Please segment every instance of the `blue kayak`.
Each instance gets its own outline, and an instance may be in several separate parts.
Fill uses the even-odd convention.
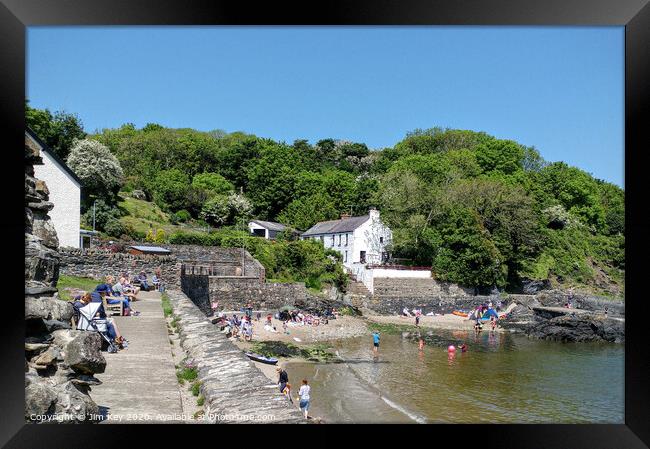
[[[251,359],[259,362],[273,365],[277,364],[278,360],[278,359],[270,357],[271,358],[267,357],[261,355],[249,352],[244,353]]]

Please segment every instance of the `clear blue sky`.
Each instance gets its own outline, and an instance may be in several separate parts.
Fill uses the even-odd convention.
[[[624,186],[624,27],[32,27],[28,29],[27,62],[27,95],[33,107],[77,113],[88,132],[133,122],[138,128],[151,121],[169,127],[188,127],[200,130],[243,131],[290,143],[301,137],[311,142],[330,137],[362,142],[375,149],[395,145],[409,130],[438,126],[476,130],[536,147],[547,161],[563,160],[605,180]]]

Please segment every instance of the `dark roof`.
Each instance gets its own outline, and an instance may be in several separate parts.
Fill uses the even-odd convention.
[[[165,248],[153,246],[131,246],[128,248],[132,248],[139,251],[146,253],[171,253],[171,251]]]
[[[55,152],[50,149],[47,144],[46,144],[37,136],[35,132],[28,127],[26,127],[26,133],[36,141],[44,152],[45,152],[57,162],[81,187],[82,181],[78,177]]]
[[[344,233],[353,231],[369,219],[370,215],[365,215],[363,216],[346,218],[342,219],[320,222],[315,225],[302,234],[302,236],[336,233]]]
[[[286,226],[280,223],[258,220],[251,220],[251,222],[255,223],[269,230],[274,231],[284,231],[286,228]]]

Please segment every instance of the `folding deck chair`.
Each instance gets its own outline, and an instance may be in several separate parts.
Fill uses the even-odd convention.
[[[94,318],[102,304],[100,303],[95,303],[91,302],[85,306],[76,309],[79,313],[77,325],[77,330],[90,331],[98,332],[108,344],[108,353],[114,353],[118,351],[117,347],[107,334],[108,330],[108,323],[106,319],[102,319]]]

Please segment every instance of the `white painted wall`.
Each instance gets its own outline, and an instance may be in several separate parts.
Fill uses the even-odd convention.
[[[373,264],[377,264],[381,263],[381,255],[385,248],[392,240],[392,231],[382,223],[379,216],[379,212],[375,210],[371,210],[369,219],[356,229],[354,231],[353,257],[350,263],[360,263],[362,250],[366,252],[366,263]]]
[[[432,278],[432,274],[430,270],[404,270],[385,268],[366,268],[366,264],[354,263],[348,268],[351,273],[355,275],[357,281],[363,283],[370,293],[374,293],[374,279],[377,278],[425,278]]]
[[[81,192],[79,184],[45,151],[40,151],[44,165],[34,165],[35,177],[45,182],[49,191],[49,201],[55,206],[49,212],[52,223],[56,231],[60,247],[71,247],[78,248],[80,241],[80,198]]]

